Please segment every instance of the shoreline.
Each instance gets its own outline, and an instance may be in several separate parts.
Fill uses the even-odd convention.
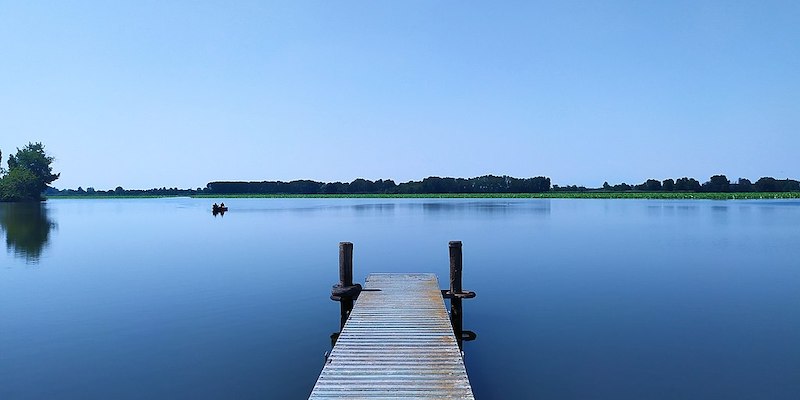
[[[409,198],[416,199],[423,198],[480,199],[484,198],[491,199],[645,199],[668,200],[736,200],[781,199],[800,199],[800,192],[711,192],[707,193],[685,192],[547,192],[545,193],[453,193],[431,194],[198,194],[185,196],[175,195],[64,195],[50,196],[46,199],[122,199],[187,197],[192,198],[331,198],[399,198]]]

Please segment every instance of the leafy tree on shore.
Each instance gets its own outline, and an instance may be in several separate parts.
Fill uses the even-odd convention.
[[[34,174],[26,168],[12,168],[0,181],[0,201],[8,202],[13,201],[36,201],[40,200],[40,193],[38,190],[37,180]]]
[[[660,191],[662,187],[661,183],[659,180],[653,179],[647,179],[645,183],[645,190],[650,191]]]
[[[738,180],[737,187],[737,191],[744,192],[752,192],[754,189],[752,183],[749,179],[743,178],[739,178]]]
[[[697,180],[693,178],[684,177],[676,180],[675,185],[675,191],[700,191],[701,185]]]
[[[730,182],[725,175],[715,175],[710,178],[710,180],[702,185],[704,191],[709,192],[726,192],[730,191]]]
[[[8,168],[0,179],[0,201],[38,201],[42,199],[42,194],[49,184],[56,180],[61,175],[53,173],[51,165],[55,158],[46,155],[43,144],[38,143],[30,143],[21,149],[17,149],[16,154],[8,157]]]
[[[763,177],[754,183],[755,190],[759,192],[775,192],[796,191],[800,190],[800,182],[790,179],[779,180],[771,177]]]

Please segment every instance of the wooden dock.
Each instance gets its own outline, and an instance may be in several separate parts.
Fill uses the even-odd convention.
[[[448,399],[474,399],[459,347],[445,306],[437,277],[433,274],[370,274],[350,313],[318,379],[309,399],[376,399],[383,398]],[[460,270],[460,242],[458,242],[459,264]],[[351,243],[349,258],[353,252]]]

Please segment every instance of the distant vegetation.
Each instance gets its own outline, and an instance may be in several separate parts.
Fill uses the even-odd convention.
[[[662,181],[651,179],[637,185],[631,185],[623,183],[611,186],[607,182],[600,188],[590,188],[575,186],[553,186],[552,194],[558,194],[553,197],[574,198],[649,198],[672,199],[750,199],[773,198],[800,198],[800,181],[789,179],[777,179],[770,177],[762,177],[754,183],[745,178],[739,178],[737,182],[733,183],[724,175],[715,175],[702,184],[694,178],[667,179]]]
[[[364,194],[394,194],[403,195],[426,194],[469,194],[560,193],[576,192],[609,193],[715,193],[800,192],[800,181],[789,179],[780,180],[770,177],[762,177],[754,183],[742,177],[734,184],[724,175],[715,175],[703,184],[693,178],[666,179],[662,181],[651,179],[636,185],[622,183],[612,186],[606,183],[600,188],[550,185],[550,178],[544,177],[527,178],[523,179],[506,176],[488,175],[469,179],[429,177],[422,180],[396,184],[391,180],[372,181],[361,179],[357,179],[349,183],[325,183],[307,180],[301,180],[288,182],[274,181],[252,182],[210,182],[202,193],[216,195],[242,194],[281,195],[341,195]]]
[[[715,175],[704,183],[689,177],[661,180],[649,179],[640,184],[621,183],[613,185],[605,183],[599,188],[551,185],[549,177],[519,178],[504,176],[487,175],[473,178],[428,177],[420,181],[413,181],[397,184],[392,180],[372,180],[358,179],[348,183],[336,182],[328,183],[309,180],[245,182],[238,181],[226,182],[209,182],[205,188],[189,189],[168,188],[164,187],[144,190],[127,190],[120,187],[106,191],[87,188],[58,190],[51,188],[45,193],[49,196],[99,197],[157,197],[166,196],[243,197],[320,197],[324,196],[353,197],[548,197],[613,198],[707,198],[711,199],[800,197],[800,182],[796,180],[763,177],[754,182],[741,177],[734,184],[724,175]]]
[[[92,187],[72,189],[65,189],[47,188],[44,194],[49,197],[84,197],[93,198],[116,197],[158,197],[181,196],[192,196],[204,193],[208,193],[207,189],[198,188],[196,189],[163,188],[141,189],[124,189],[120,186],[107,190],[97,190]]]
[[[190,189],[168,188],[164,187],[142,190],[131,190],[120,187],[106,191],[98,190],[92,187],[60,190],[51,188],[45,193],[49,196],[133,197],[150,196],[236,195],[342,195],[387,194],[468,193],[542,193],[550,190],[550,179],[545,177],[527,178],[523,179],[504,176],[488,175],[469,179],[429,177],[421,181],[413,181],[397,184],[392,180],[379,180],[375,181],[360,179],[347,183],[338,182],[328,183],[309,180],[298,180],[289,182],[275,181],[251,182],[209,182],[205,188]]]
[[[736,193],[757,192],[785,192],[800,191],[800,181],[789,179],[780,180],[770,177],[762,177],[754,183],[745,178],[739,178],[737,182],[733,183],[724,175],[714,175],[706,182],[702,184],[694,178],[683,177],[675,180],[669,179],[661,181],[653,179],[649,179],[639,185],[630,185],[623,183],[612,186],[606,182],[600,190],[614,192],[636,191],[657,192],[691,192],[724,193],[732,192]],[[570,187],[569,191],[588,191],[593,189]],[[564,190],[555,185],[554,190]]]
[[[42,143],[30,143],[9,157],[6,170],[0,165],[0,202],[41,201],[45,196],[64,197],[103,197],[228,196],[254,197],[298,196],[377,197],[552,197],[611,198],[794,198],[800,197],[800,180],[763,177],[754,182],[740,177],[734,184],[724,175],[715,175],[703,183],[693,178],[685,177],[665,180],[649,179],[639,184],[622,183],[611,185],[606,181],[600,188],[552,185],[549,177],[540,176],[529,178],[488,175],[471,178],[428,177],[420,181],[413,181],[397,184],[391,179],[373,181],[359,178],[351,182],[322,182],[310,180],[245,182],[241,181],[218,181],[208,183],[205,188],[187,189],[171,188],[125,189],[120,186],[107,190],[97,190],[93,187],[61,190],[48,186],[61,175],[52,171],[53,157],[47,155]]]
[[[7,164],[9,169],[5,170],[0,164],[0,201],[8,202],[29,201],[42,201],[43,193],[50,183],[59,178],[60,174],[54,174],[50,164],[54,161],[53,157],[46,155],[43,144],[38,143],[30,143],[21,149],[17,149],[16,154],[9,156]],[[3,155],[0,151],[0,161]]]
[[[643,192],[639,191],[619,192],[610,192],[597,190],[578,192],[554,191],[539,193],[468,193],[414,194],[289,194],[228,194],[223,196],[227,198],[495,198],[502,199],[525,198],[554,198],[621,199],[709,199],[713,200],[754,199],[793,199],[800,198],[800,192],[730,192],[724,193],[702,192]],[[192,197],[209,198],[217,198],[222,196],[210,194],[197,194]]]
[[[550,179],[546,177],[521,178],[487,175],[468,179],[462,178],[451,178],[429,177],[419,181],[413,181],[397,184],[392,180],[383,180],[373,181],[362,179],[357,179],[349,183],[336,182],[326,183],[307,180],[303,180],[288,182],[272,181],[256,182],[212,182],[207,185],[210,192],[216,194],[325,194],[329,195],[342,194],[433,194],[456,193],[542,193],[550,190]]]

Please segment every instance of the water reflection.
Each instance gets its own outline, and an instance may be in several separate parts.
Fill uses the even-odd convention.
[[[472,331],[463,329],[463,306],[462,302],[463,298],[472,298],[470,297],[454,297],[450,297],[450,318],[451,322],[459,349],[463,351],[463,342],[477,340],[477,334]],[[447,291],[443,291],[443,295],[447,298],[449,294]]]
[[[503,200],[481,199],[398,199],[394,201],[389,201],[369,199],[337,199],[333,201],[326,199],[268,199],[260,202],[250,201],[244,201],[250,199],[227,199],[236,209],[237,213],[256,213],[260,214],[269,213],[292,214],[329,214],[333,212],[360,216],[392,216],[401,217],[405,214],[422,212],[426,215],[440,215],[450,217],[477,215],[502,217],[506,216],[533,215],[550,215],[552,204],[550,199],[507,199]]]
[[[411,207],[422,208],[423,212],[430,214],[482,214],[501,215],[512,214],[517,215],[522,213],[548,215],[551,213],[551,203],[549,199],[534,199],[536,200],[494,201],[478,200],[472,201],[439,201],[410,204],[406,205]]]
[[[48,216],[48,211],[44,203],[10,203],[0,204],[0,229],[5,235],[7,249],[17,257],[25,259],[26,263],[38,263],[42,254],[48,243],[50,232],[56,225]]]
[[[352,206],[353,210],[357,213],[361,214],[370,213],[377,214],[394,213],[396,206],[394,203],[387,203],[389,204],[381,203],[375,204],[357,204]]]

